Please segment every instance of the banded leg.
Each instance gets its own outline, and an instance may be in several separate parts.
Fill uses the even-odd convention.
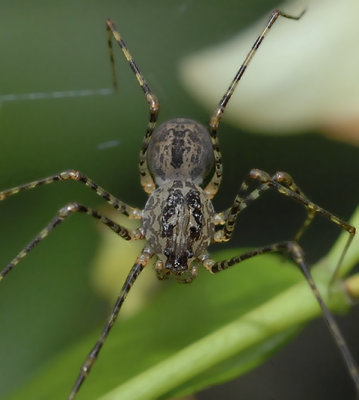
[[[119,33],[116,29],[112,20],[108,19],[106,21],[108,36],[108,43],[110,54],[110,58],[112,67],[114,86],[117,87],[117,82],[114,65],[114,60],[112,46],[112,36],[116,40],[136,77],[137,80],[145,95],[145,97],[150,109],[150,117],[140,153],[140,159],[139,166],[141,183],[146,193],[150,194],[154,191],[156,187],[148,169],[146,155],[147,150],[157,119],[159,111],[159,103],[157,98],[148,85],[128,49],[124,41]]]
[[[269,181],[274,181],[281,184],[283,187],[287,187],[290,191],[295,193],[302,198],[306,199],[309,201],[303,192],[295,183],[290,175],[285,172],[277,172],[271,177],[266,172],[253,169],[242,183],[238,193],[231,208],[226,211],[227,217],[221,225],[225,225],[223,232],[223,236],[221,241],[227,241],[230,239],[234,229],[234,225],[239,214],[250,202],[256,199],[264,192],[270,188]],[[299,240],[314,218],[316,213],[312,208],[304,204],[307,210],[307,217],[303,224],[294,237],[295,242]],[[262,183],[258,188],[250,192],[249,191],[249,186],[253,179],[259,179]]]
[[[217,231],[215,237],[215,242],[228,241],[231,237],[234,230],[235,223],[240,212],[248,206],[248,204],[255,200],[266,191],[271,188],[276,189],[279,193],[291,198],[304,205],[307,210],[307,217],[303,225],[294,238],[299,238],[313,219],[316,214],[320,214],[349,233],[349,237],[338,262],[333,277],[337,276],[339,268],[348,249],[355,235],[356,229],[341,219],[321,207],[310,201],[293,181],[289,174],[282,172],[278,172],[272,177],[266,172],[256,169],[252,169],[247,177],[243,182],[231,208],[227,212],[223,213],[227,215],[223,229]],[[249,184],[250,180],[259,180],[261,184],[258,188],[253,190],[248,195]]]
[[[143,237],[142,233],[138,230],[130,230],[116,223],[110,219],[98,213],[97,211],[75,202],[66,205],[59,210],[56,215],[45,228],[40,231],[36,237],[27,244],[18,254],[0,273],[0,282],[7,273],[8,273],[42,240],[46,238],[51,232],[69,216],[76,212],[84,213],[98,220],[107,226],[124,239],[127,240],[133,240],[142,239]]]
[[[291,176],[287,173],[282,171],[276,173],[271,179],[279,183],[288,187],[292,191],[296,193],[303,198],[307,198],[300,188],[296,185]],[[305,231],[309,226],[313,220],[315,216],[315,212],[306,206],[307,214],[306,218],[303,224],[294,237],[294,241],[299,241],[301,237]]]
[[[222,158],[219,150],[217,134],[218,127],[226,106],[232,95],[238,83],[242,77],[247,67],[267,34],[272,26],[278,18],[280,16],[290,19],[297,20],[301,18],[305,11],[304,11],[298,16],[293,16],[276,9],[272,11],[272,13],[264,29],[255,42],[236,74],[230,85],[211,117],[209,123],[209,131],[211,138],[215,160],[215,170],[212,178],[204,190],[211,199],[217,192],[222,178]]]
[[[58,181],[63,181],[72,180],[80,182],[96,192],[101,197],[122,214],[135,219],[142,219],[142,214],[141,210],[130,206],[120,200],[95,183],[95,182],[79,171],[71,169],[37,180],[9,189],[0,192],[0,201],[5,199],[20,192],[33,189],[39,186],[52,183]]]
[[[82,384],[90,372],[92,367],[95,362],[102,347],[120,311],[122,305],[133,284],[152,256],[151,252],[148,248],[144,248],[141,254],[137,259],[135,263],[127,277],[120,294],[114,306],[111,314],[98,340],[93,348],[87,356],[80,370],[80,372],[77,378],[70,394],[67,400],[73,400],[78,392]]]
[[[273,252],[279,252],[286,255],[289,255],[299,268],[307,281],[322,311],[322,314],[328,328],[344,360],[350,375],[354,383],[358,397],[359,395],[359,373],[358,368],[342,334],[333,316],[327,307],[320,294],[314,282],[304,258],[303,250],[296,241],[290,241],[286,242],[277,243],[250,251],[238,256],[223,261],[217,262],[210,259],[206,259],[202,262],[203,266],[211,272],[216,273],[225,270],[232,266],[240,263],[250,258],[263,254]]]
[[[250,178],[258,180],[264,184],[275,189],[280,193],[297,201],[305,206],[308,213],[307,218],[299,232],[297,233],[296,237],[298,237],[311,222],[316,214],[319,214],[349,233],[349,237],[342,252],[335,269],[332,280],[333,281],[338,278],[339,270],[346,253],[353,239],[357,229],[338,217],[312,202],[304,196],[284,186],[276,180],[271,178],[266,172],[256,169],[250,170]],[[278,173],[275,175],[282,174]]]

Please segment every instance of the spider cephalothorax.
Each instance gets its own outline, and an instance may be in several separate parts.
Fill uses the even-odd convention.
[[[213,240],[214,230],[214,210],[211,202],[201,188],[189,180],[173,180],[163,184],[150,195],[143,212],[143,229],[149,247],[158,257],[156,268],[159,278],[165,278],[171,273],[179,279],[187,282],[192,280],[197,274],[197,265],[193,262],[202,256]]]

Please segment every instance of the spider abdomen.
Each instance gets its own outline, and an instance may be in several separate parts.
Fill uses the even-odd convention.
[[[207,130],[204,126],[193,120],[184,118],[174,118],[158,126],[153,132],[147,152],[147,163],[153,177],[159,186],[168,181],[179,179],[183,180],[187,179],[197,184],[201,184],[213,167],[214,159],[211,140]]]
[[[214,229],[214,210],[211,202],[202,189],[190,181],[174,180],[163,185],[150,195],[143,212],[143,224],[144,234],[153,253],[157,254],[161,271],[161,279],[170,273],[180,278],[183,274],[187,279],[189,271],[191,274],[192,261],[203,254],[213,239]]]

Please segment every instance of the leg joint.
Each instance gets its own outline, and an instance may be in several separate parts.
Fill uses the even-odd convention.
[[[58,216],[61,218],[65,218],[69,215],[75,212],[82,211],[84,211],[84,206],[83,206],[76,202],[73,202],[66,204],[64,207],[60,208],[58,212]]]
[[[283,249],[287,251],[293,259],[294,261],[298,262],[302,262],[304,258],[304,252],[302,248],[297,241],[288,241],[286,242],[282,242],[282,243],[278,245],[278,250]]]
[[[90,372],[91,368],[94,363],[96,359],[96,357],[91,354],[86,358],[86,359],[82,366],[81,367],[81,375],[85,377],[87,377]]]
[[[289,186],[293,184],[293,181],[291,176],[287,173],[282,171],[279,171],[275,173],[272,178],[273,180],[279,183],[284,183],[288,185]]]
[[[272,180],[269,174],[264,171],[257,169],[253,169],[249,172],[249,176],[251,179],[255,179],[261,181],[262,183],[266,183]]]
[[[59,176],[61,180],[82,180],[80,179],[84,176],[83,175],[80,171],[73,169],[69,169],[71,170],[67,170],[60,173]]]

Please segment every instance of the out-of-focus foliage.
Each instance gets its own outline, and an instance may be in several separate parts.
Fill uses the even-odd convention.
[[[339,2],[335,0],[301,0],[283,3],[279,9],[292,15],[298,15],[306,8],[306,14],[297,22],[283,18],[276,22],[265,41],[256,55],[228,108],[225,116],[235,125],[262,132],[281,134],[301,132],[316,128],[333,135],[338,139],[359,144],[359,82],[357,78],[359,67],[359,55],[357,49],[359,30],[356,16],[359,12],[359,3],[355,0],[346,0]],[[181,72],[184,82],[191,93],[210,109],[229,83],[229,77],[234,75],[234,71],[249,50],[266,23],[267,17],[224,43],[194,54],[185,59],[181,67]]]

